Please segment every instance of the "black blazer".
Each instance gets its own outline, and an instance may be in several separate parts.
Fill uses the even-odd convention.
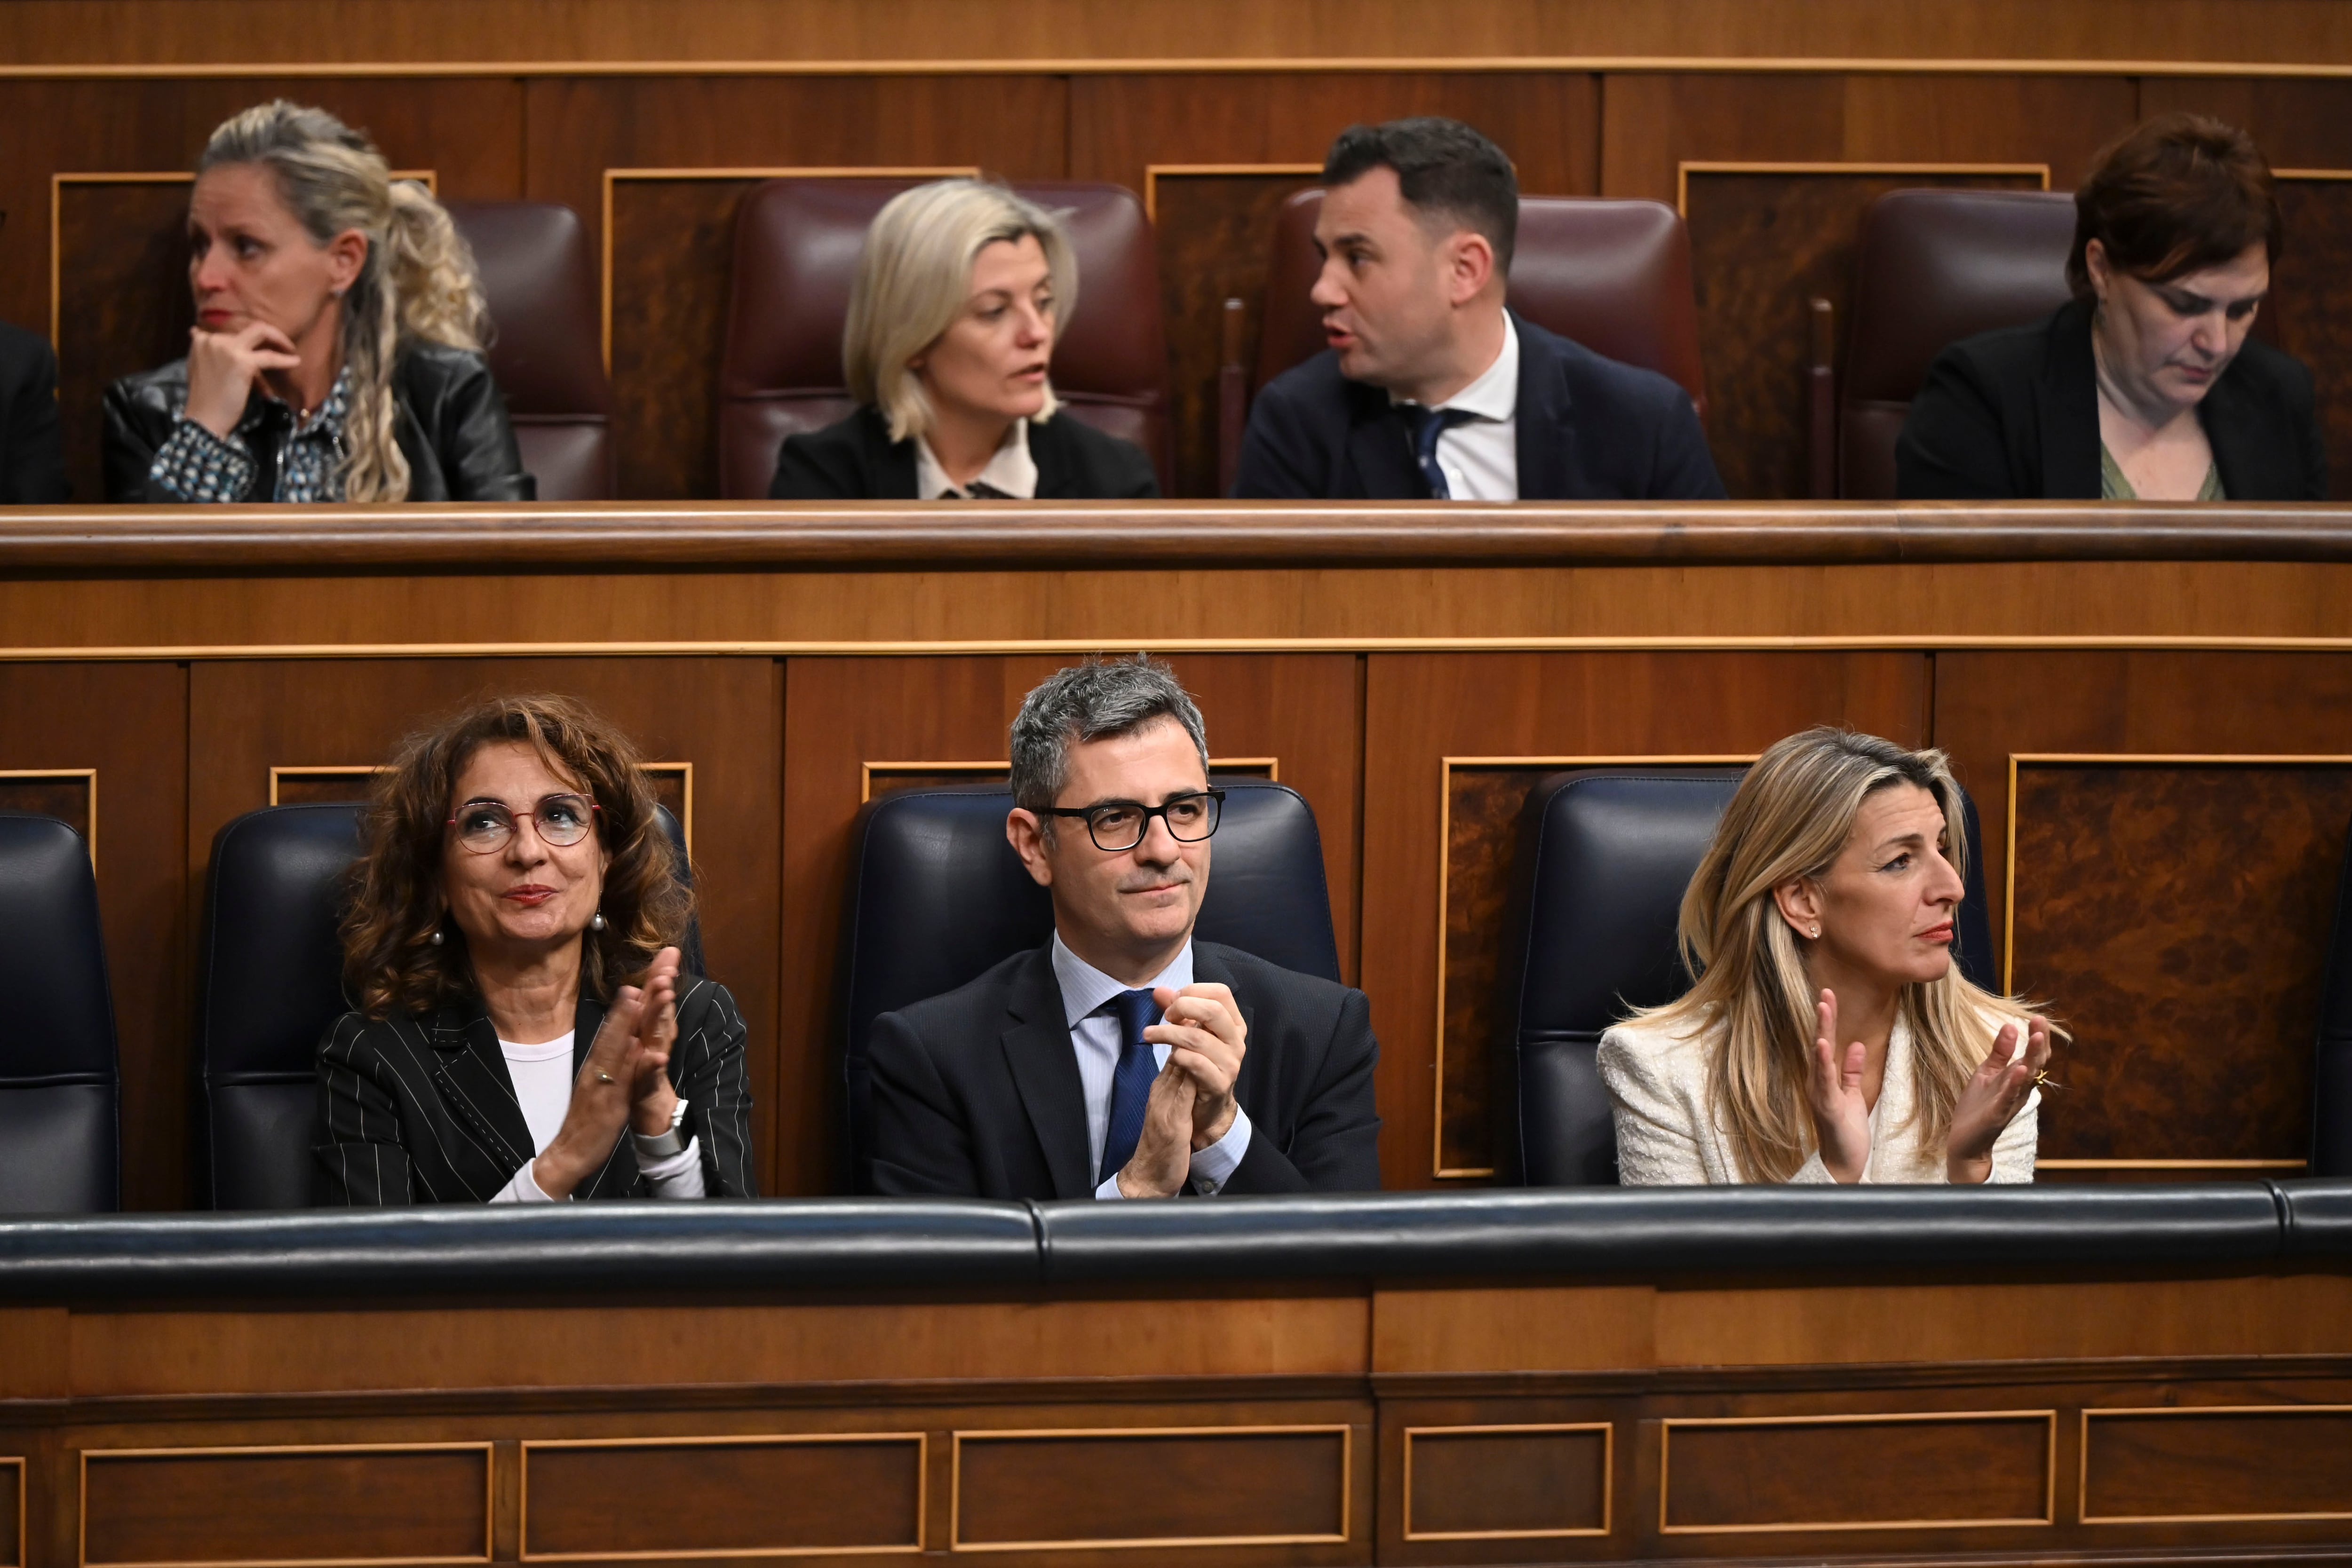
[[[54,352],[45,338],[0,321],[0,506],[63,503],[68,498],[57,395],[58,369]]]
[[[1906,420],[1896,448],[1896,494],[1904,499],[2099,499],[2103,491],[2090,296],[2064,305],[2042,322],[1981,334],[1948,347],[1936,358]],[[2252,337],[2197,407],[2229,500],[2295,501],[2326,499],[2326,476],[2311,375],[2300,361]]]
[[[354,1011],[337,1019],[320,1043],[312,1202],[337,1207],[393,1206],[421,1202],[487,1202],[534,1155],[533,1143],[492,1024],[478,999],[430,1013],[373,1021]],[[688,1101],[686,1127],[699,1139],[706,1197],[755,1197],[744,1024],[726,988],[700,977],[681,976],[677,1040],[667,1068],[676,1092]],[[572,1196],[583,1199],[651,1197],[625,1130],[604,1166]],[[575,1073],[593,1042],[606,1009],[584,995],[577,1005],[572,1056]]]
[[[483,355],[425,341],[404,346],[394,371],[397,410],[396,440],[411,468],[410,502],[535,500],[535,480],[525,471],[506,409]],[[187,394],[184,359],[152,371],[121,378],[105,393],[104,459],[108,499],[121,503],[173,504],[181,498],[148,478],[156,453],[168,438]],[[265,501],[275,492],[278,455],[290,427],[291,413],[257,389],[249,399],[246,417],[261,421],[257,426],[239,425],[257,462],[255,498]]]
[[[1665,376],[1607,359],[1514,315],[1521,349],[1515,420],[1519,499],[1723,499],[1725,493],[1689,394]],[[1383,389],[1343,378],[1336,351],[1327,350],[1270,382],[1256,397],[1246,429],[1233,495],[1241,498],[1427,500],[1407,425]]]
[[[1027,1199],[1087,1198],[1095,1192],[1082,1084],[1048,945],[1007,959],[960,989],[877,1019],[869,1041],[874,1124],[872,1183],[881,1194]],[[1254,1124],[1248,1153],[1223,1190],[1228,1193],[1375,1190],[1380,1186],[1373,1078],[1377,1050],[1363,992],[1282,969],[1234,947],[1195,941],[1195,981],[1228,985],[1243,1009],[1248,1040],[1235,1095]]]
[[[796,500],[917,500],[917,447],[914,439],[893,443],[879,410],[865,405],[820,431],[787,436],[782,443],[769,497]],[[1038,471],[1036,499],[1155,499],[1160,494],[1150,459],[1135,444],[1095,430],[1064,410],[1047,422],[1029,425],[1028,446]]]

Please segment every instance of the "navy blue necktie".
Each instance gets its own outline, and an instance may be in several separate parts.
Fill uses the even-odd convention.
[[[1150,989],[1126,990],[1114,998],[1121,1025],[1123,1045],[1112,1082],[1108,1132],[1097,1184],[1113,1176],[1132,1157],[1143,1129],[1150,1089],[1159,1071],[1153,1045],[1145,1040],[1143,1031],[1161,1018]]]
[[[1471,422],[1479,416],[1470,411],[1457,408],[1434,409],[1417,404],[1404,403],[1397,405],[1410,427],[1418,467],[1431,499],[1451,499],[1450,486],[1436,455],[1438,439],[1445,430]]]

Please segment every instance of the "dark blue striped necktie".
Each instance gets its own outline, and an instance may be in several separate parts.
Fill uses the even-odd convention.
[[[1444,432],[1480,417],[1468,410],[1457,408],[1434,409],[1417,404],[1405,403],[1397,405],[1410,427],[1417,465],[1430,498],[1441,500],[1451,499],[1450,486],[1436,455],[1437,442]]]
[[[1113,1176],[1133,1156],[1143,1127],[1150,1090],[1159,1071],[1153,1045],[1145,1040],[1143,1031],[1161,1018],[1150,989],[1126,990],[1114,998],[1121,1026],[1122,1048],[1112,1082],[1108,1132],[1097,1184]]]

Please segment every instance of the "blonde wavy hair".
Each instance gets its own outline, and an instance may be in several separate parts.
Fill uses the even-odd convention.
[[[358,229],[369,242],[366,261],[343,298],[340,348],[350,380],[344,455],[339,470],[345,499],[354,501],[400,501],[408,497],[411,471],[396,442],[397,411],[393,378],[404,341],[425,340],[479,352],[488,337],[488,318],[474,258],[443,207],[415,183],[392,180],[387,162],[367,138],[322,110],[278,99],[239,112],[215,130],[196,164],[196,175],[227,165],[259,165],[272,172],[280,199],[320,246],[345,231]]]
[[[1912,751],[1874,736],[1822,726],[1789,737],[1766,750],[1740,782],[1683,898],[1677,940],[1696,984],[1678,1000],[1635,1016],[1708,1039],[1710,1098],[1747,1181],[1787,1181],[1813,1152],[1817,1140],[1804,1086],[1817,1026],[1816,998],[1797,935],[1779,911],[1772,890],[1791,880],[1824,878],[1845,847],[1864,800],[1880,790],[1909,782],[1933,794],[1944,816],[1948,857],[1964,878],[1969,852],[1962,793],[1941,750]],[[1906,986],[1898,1006],[1914,1040],[1917,1090],[1913,1115],[1926,1144],[1939,1147],[1948,1134],[1955,1103],[2004,1023],[2035,1011],[2026,1003],[1983,990],[1968,979],[1955,961],[1939,980]]]
[[[885,205],[869,225],[852,286],[843,338],[845,380],[854,400],[881,411],[895,443],[928,434],[935,416],[919,377],[908,363],[935,343],[962,313],[970,298],[973,265],[985,246],[1034,236],[1047,262],[1055,338],[1075,309],[1078,280],[1074,248],[1058,217],[999,183],[966,178],[940,181],[906,190]],[[1043,423],[1059,406],[1048,380],[1043,405],[1031,420]]]

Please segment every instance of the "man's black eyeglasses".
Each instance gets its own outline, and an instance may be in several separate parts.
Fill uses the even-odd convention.
[[[1208,839],[1216,831],[1225,790],[1213,789],[1171,798],[1159,806],[1148,808],[1137,802],[1111,802],[1086,808],[1047,808],[1038,813],[1043,816],[1085,819],[1090,838],[1097,849],[1109,852],[1132,849],[1143,841],[1152,817],[1162,819],[1175,841],[1192,843]]]

